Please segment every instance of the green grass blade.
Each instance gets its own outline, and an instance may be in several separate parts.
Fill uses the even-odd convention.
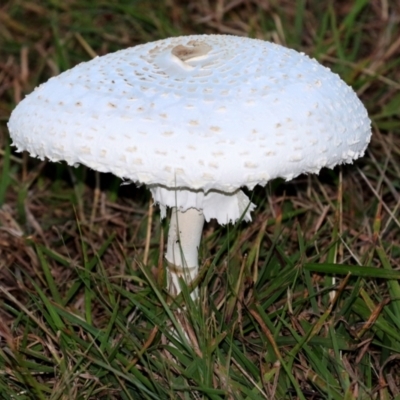
[[[400,271],[390,270],[364,266],[355,266],[343,264],[337,264],[323,263],[321,264],[311,263],[304,264],[304,269],[314,272],[318,272],[327,274],[350,275],[368,278],[374,278],[392,280],[400,280]]]

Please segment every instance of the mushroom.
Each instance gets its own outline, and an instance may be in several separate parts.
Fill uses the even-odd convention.
[[[64,160],[71,165],[82,164],[101,172],[109,172],[138,184],[145,184],[150,190],[163,218],[167,207],[172,208],[166,255],[169,293],[176,295],[180,292],[179,276],[190,284],[198,274],[198,249],[204,222],[214,218],[221,224],[234,223],[240,219],[251,221],[251,212],[255,207],[240,188],[245,186],[250,190],[278,177],[289,180],[303,173],[318,173],[322,167],[331,168],[338,164],[349,163],[363,155],[371,136],[370,122],[366,110],[352,89],[334,73],[306,55],[266,41],[225,35],[194,35],[171,38],[129,48],[82,63],[39,86],[18,105],[12,113],[8,125],[13,144],[20,151],[27,150],[33,156],[54,161]]]

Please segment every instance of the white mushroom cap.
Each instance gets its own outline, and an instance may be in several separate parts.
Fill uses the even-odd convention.
[[[335,74],[306,55],[265,41],[224,35],[198,35],[170,38],[123,50],[82,63],[41,85],[21,102],[12,113],[8,126],[14,144],[20,151],[25,150],[42,159],[46,157],[53,161],[65,160],[70,164],[80,163],[102,172],[111,172],[117,176],[150,186],[157,202],[164,206],[177,206],[183,211],[189,208],[203,209],[206,219],[216,218],[223,223],[236,220],[247,206],[229,205],[222,216],[208,199],[210,195],[223,199],[243,186],[264,185],[273,178],[281,177],[288,180],[302,173],[317,172],[322,168],[350,162],[363,155],[371,136],[370,122],[366,110],[352,89]],[[177,188],[186,190],[186,194],[177,197]]]

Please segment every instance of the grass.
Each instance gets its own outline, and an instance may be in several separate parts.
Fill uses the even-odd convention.
[[[387,0],[319,1],[141,1],[5,0],[0,6],[0,317],[0,399],[18,399],[400,399],[400,215],[400,6]],[[36,160],[10,150],[6,123],[13,106],[38,84],[84,60],[125,47],[170,36],[191,33],[229,33],[271,40],[310,54],[335,71],[355,89],[366,106],[373,121],[373,138],[365,157],[352,165],[322,172],[321,176],[302,176],[290,182],[275,181],[253,192],[253,202],[258,205],[251,224],[220,227],[211,221],[205,228],[201,251],[200,306],[194,305],[186,288],[174,302],[167,297],[163,283],[163,252],[167,226],[150,207],[150,195],[142,188],[120,185],[118,178]],[[181,304],[186,304],[186,312],[175,313]],[[172,326],[181,338],[172,337]]]

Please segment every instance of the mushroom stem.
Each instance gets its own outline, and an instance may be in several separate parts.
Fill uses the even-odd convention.
[[[200,243],[204,221],[204,216],[202,210],[191,208],[184,212],[180,211],[175,207],[172,207],[171,219],[168,236],[166,259],[168,263],[167,268],[167,287],[170,294],[175,296],[181,292],[179,281],[181,276],[188,286],[198,275],[199,264],[198,263],[198,250]],[[194,290],[191,295],[194,300],[198,298],[198,291]]]

